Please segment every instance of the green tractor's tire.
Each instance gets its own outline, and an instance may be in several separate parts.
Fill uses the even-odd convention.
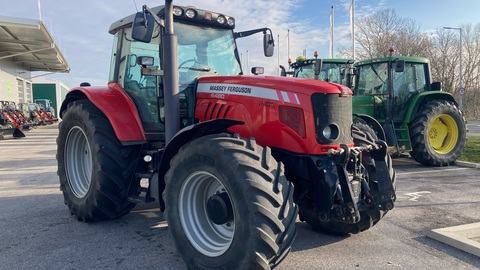
[[[166,202],[165,216],[168,222],[169,228],[177,249],[190,269],[270,269],[279,264],[289,253],[296,234],[295,222],[298,210],[293,201],[293,184],[285,179],[283,164],[278,162],[271,156],[270,149],[256,145],[255,140],[248,140],[223,134],[217,134],[198,138],[184,145],[172,160],[170,169],[165,176],[166,186],[163,196]]]
[[[103,113],[88,100],[79,100],[70,104],[65,112],[59,125],[59,134],[57,140],[57,158],[60,187],[63,193],[65,204],[67,204],[71,214],[76,216],[78,220],[87,222],[105,220],[117,218],[127,214],[136,205],[127,200],[129,184],[134,172],[140,149],[135,146],[123,146],[118,140],[110,123]]]
[[[446,101],[432,101],[425,104],[418,113],[416,118],[411,122],[410,135],[412,143],[412,150],[410,154],[416,161],[422,164],[432,166],[444,166],[453,164],[463,151],[466,143],[466,122],[462,112],[453,103]]]
[[[335,221],[331,221],[325,222],[321,221],[314,211],[308,211],[300,218],[311,225],[314,230],[327,234],[340,235],[356,234],[369,229],[378,223],[388,211],[378,210],[360,210],[360,221],[356,223],[352,224]],[[359,122],[355,122],[352,128],[355,146],[368,145],[375,144],[378,138],[374,130],[366,124]],[[364,151],[362,154],[363,157],[362,162],[366,175],[366,179],[370,188],[370,193],[372,196],[376,195],[376,189],[377,181],[368,175],[375,173],[375,160],[371,158],[368,152]],[[385,159],[394,188],[396,185],[396,175],[392,165],[392,161],[390,156],[386,155]],[[357,193],[361,196],[360,192]]]

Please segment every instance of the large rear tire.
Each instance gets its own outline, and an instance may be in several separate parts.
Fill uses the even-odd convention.
[[[139,148],[134,146],[124,146],[119,142],[109,121],[100,110],[87,100],[81,100],[70,103],[63,116],[63,120],[59,125],[59,134],[57,140],[57,158],[60,187],[63,193],[65,201],[72,215],[76,216],[78,220],[88,222],[112,219],[120,217],[128,213],[136,205],[127,201],[129,184],[135,169],[136,161],[139,156]]]
[[[298,208],[293,202],[293,185],[285,179],[283,165],[271,156],[270,149],[257,146],[254,140],[247,140],[223,134],[216,134],[195,139],[182,147],[171,162],[171,168],[165,176],[166,186],[163,195],[166,201],[166,218],[177,249],[190,269],[269,269],[279,264],[288,254],[296,234],[295,224]]]
[[[419,163],[430,166],[445,166],[453,164],[463,151],[466,143],[466,122],[462,112],[453,103],[446,101],[436,101],[427,102],[418,113],[416,118],[412,122],[410,130],[410,135],[412,142],[412,147],[411,156]]]
[[[326,222],[322,222],[317,215],[310,211],[302,218],[311,225],[313,229],[327,234],[341,235],[356,234],[369,229],[379,222],[388,211],[376,210],[359,210],[360,214],[360,221],[353,224],[340,222],[331,220]],[[375,143],[378,139],[378,137],[373,129],[365,123],[355,122],[352,128],[353,134],[353,140],[356,146],[376,144]],[[369,175],[374,175],[376,171],[375,160],[371,158],[369,152],[365,151],[361,154],[363,158],[361,162],[365,170],[366,180],[371,189],[370,188],[370,193],[372,196],[376,195],[376,188],[377,182]],[[389,172],[390,179],[392,179],[392,183],[395,189],[396,181],[396,176],[392,165],[392,161],[390,156],[386,154],[385,159]],[[357,193],[361,196],[361,192]]]

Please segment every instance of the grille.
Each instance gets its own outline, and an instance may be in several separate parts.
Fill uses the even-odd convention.
[[[312,104],[315,120],[316,134],[317,142],[321,144],[348,144],[352,142],[351,132],[352,116],[352,96],[345,96],[341,97],[337,94],[325,94],[317,93],[312,95]],[[326,140],[321,134],[324,127],[333,124],[337,126],[339,132],[338,137],[334,140]]]

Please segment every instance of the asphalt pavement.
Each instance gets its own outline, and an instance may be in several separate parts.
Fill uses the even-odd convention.
[[[64,203],[56,173],[57,168],[55,159],[56,149],[57,123],[28,131],[25,138],[0,141],[0,269],[185,269],[185,265],[178,254],[168,233],[168,226],[155,203],[138,206],[129,214],[117,220],[95,223],[81,223],[71,216]],[[426,236],[431,230],[480,222],[480,169],[464,166],[455,166],[436,168],[422,166],[407,158],[393,160],[397,175],[397,205],[375,226],[365,232],[347,237],[330,236],[312,231],[309,225],[297,221],[298,235],[293,245],[291,253],[277,269],[422,269],[443,270],[480,268],[480,258]],[[469,122],[470,131],[477,129],[477,124]]]

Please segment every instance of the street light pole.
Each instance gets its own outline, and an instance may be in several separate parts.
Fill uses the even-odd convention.
[[[462,68],[462,47],[462,28],[460,27],[444,27],[444,29],[457,30],[459,30],[460,34],[460,64],[459,83],[459,89],[462,89],[463,87]],[[460,93],[459,102],[459,109],[462,110],[462,105],[463,93]]]

